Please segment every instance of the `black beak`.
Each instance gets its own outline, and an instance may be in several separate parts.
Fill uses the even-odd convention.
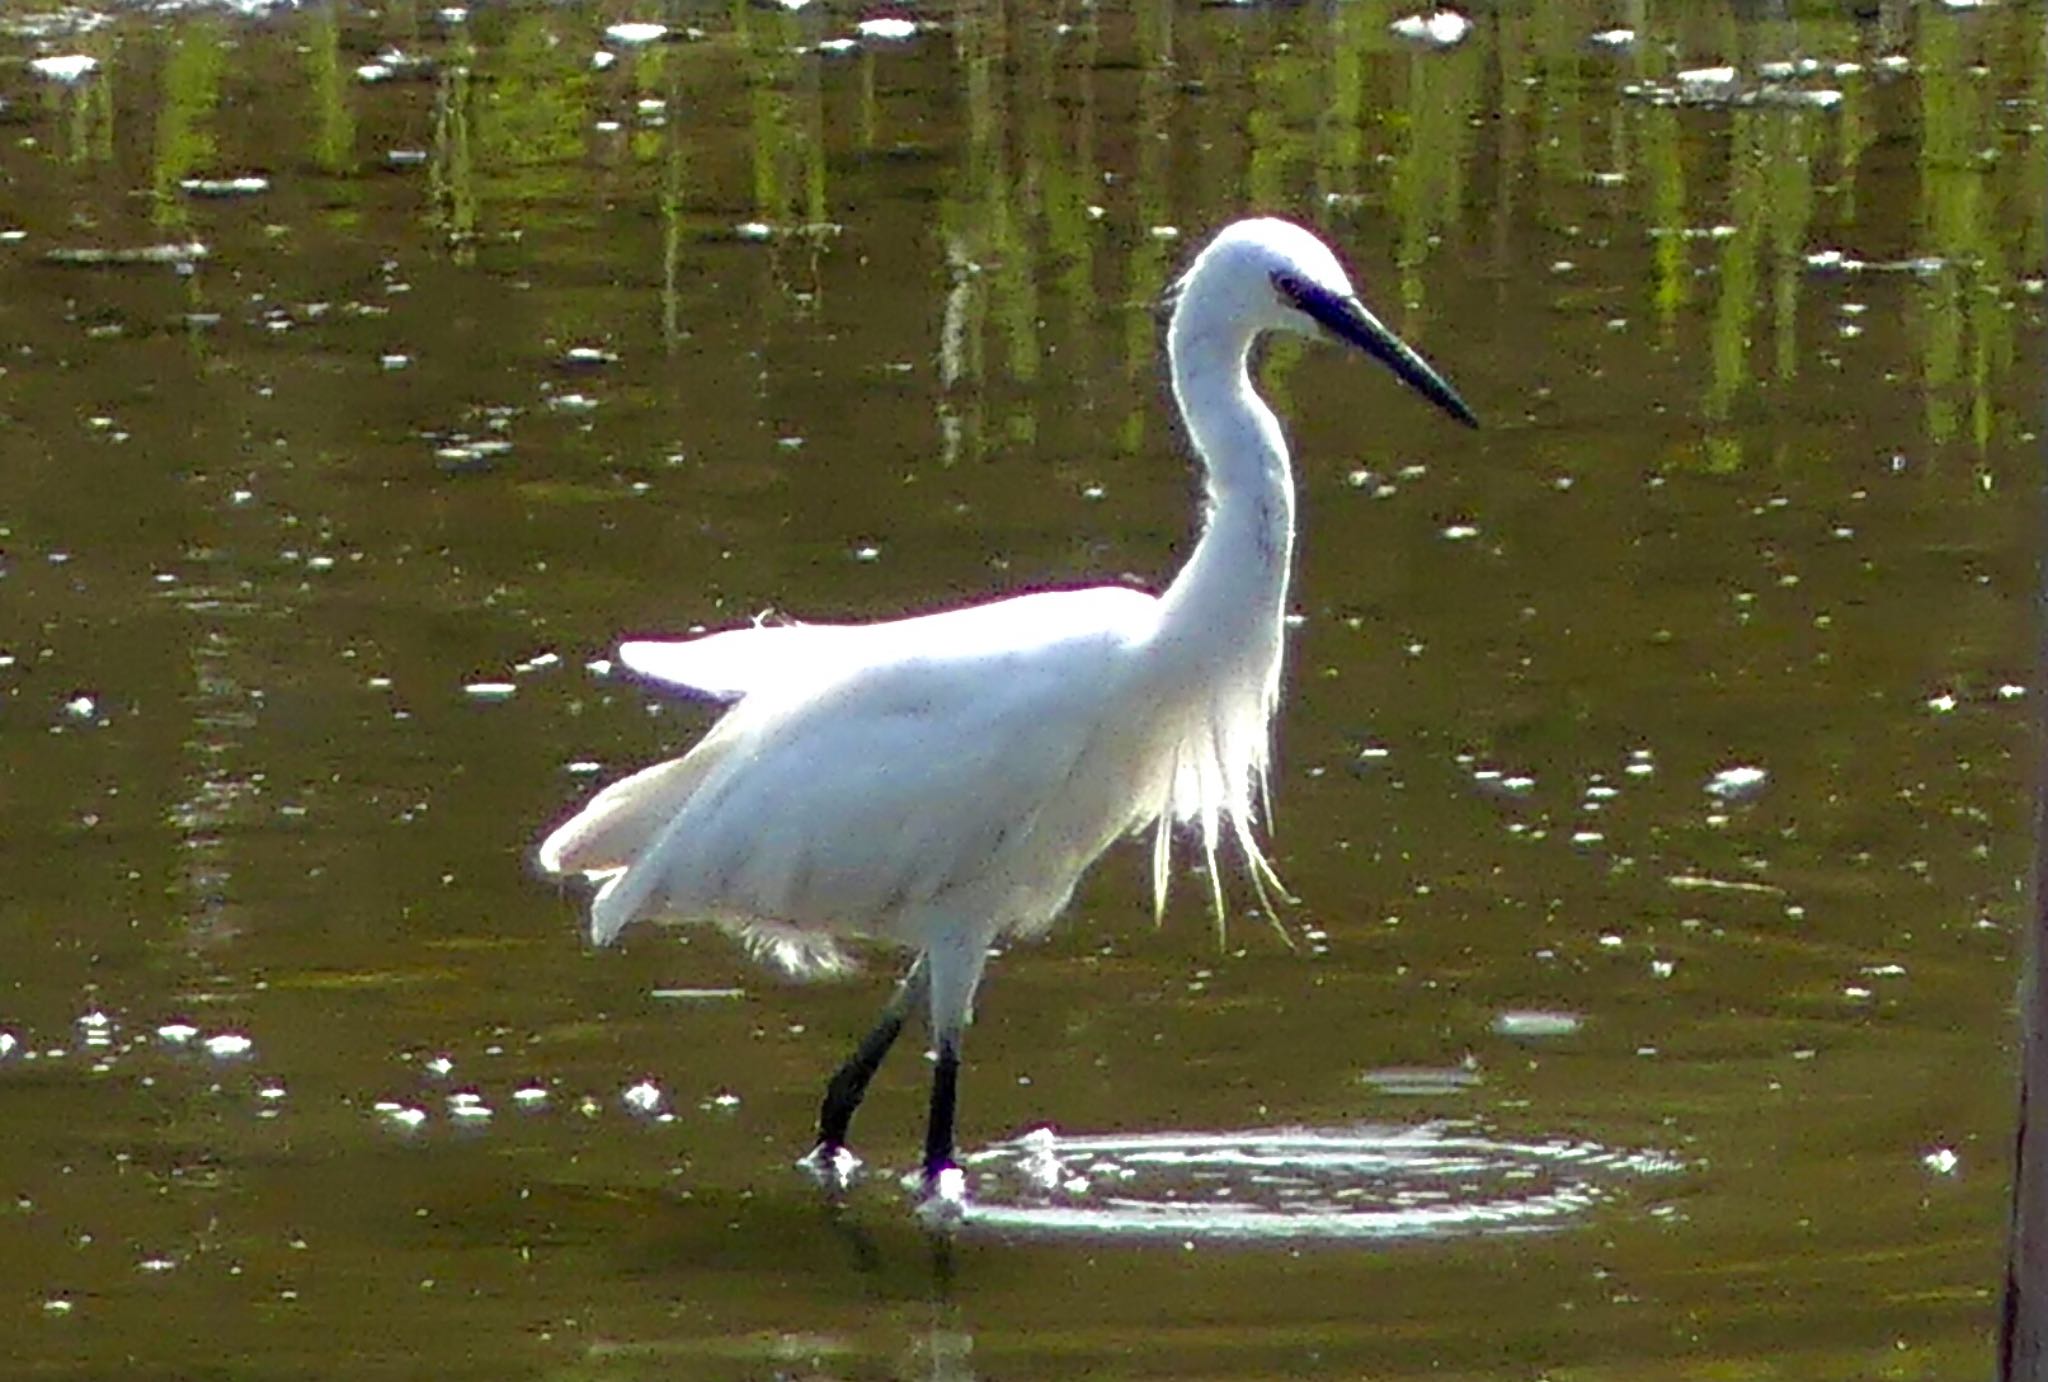
[[[1356,346],[1388,366],[1397,376],[1450,415],[1468,426],[1478,427],[1478,419],[1448,382],[1426,361],[1385,326],[1355,297],[1341,297],[1287,276],[1276,280],[1276,287],[1284,297],[1324,328],[1335,339]]]

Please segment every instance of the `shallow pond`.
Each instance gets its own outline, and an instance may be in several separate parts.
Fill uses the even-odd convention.
[[[1413,10],[1368,0],[1273,4],[671,4],[0,10],[0,1216],[0,1353],[18,1375],[914,1377],[1952,1378],[1986,1373],[2003,1236],[2015,955],[2022,914],[2048,163],[2043,4],[1500,3],[1448,47],[1392,27]],[[710,715],[607,674],[615,640],[783,614],[852,619],[1107,577],[1157,587],[1188,547],[1195,487],[1163,394],[1158,298],[1207,232],[1249,208],[1295,215],[1339,243],[1383,317],[1439,363],[1488,423],[1466,433],[1335,351],[1275,347],[1262,374],[1297,448],[1304,525],[1272,852],[1297,901],[1270,924],[1240,887],[1220,942],[1193,874],[1155,929],[1141,847],[1111,854],[1053,937],[996,959],[968,1045],[961,1132],[981,1213],[949,1247],[926,1239],[896,1178],[917,1158],[926,1079],[912,1052],[884,1070],[855,1133],[872,1172],[835,1204],[797,1172],[826,1075],[883,1002],[892,956],[849,985],[784,984],[708,932],[582,942],[579,900],[534,876],[532,845],[605,778],[690,743]]]

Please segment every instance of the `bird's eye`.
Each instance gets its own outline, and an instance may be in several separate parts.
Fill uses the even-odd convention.
[[[1296,275],[1285,271],[1275,271],[1271,276],[1271,281],[1276,291],[1285,303],[1301,309],[1308,294],[1308,285]]]

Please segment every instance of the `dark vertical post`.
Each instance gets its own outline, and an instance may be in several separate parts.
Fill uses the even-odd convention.
[[[2048,1382],[2048,543],[2037,553],[2036,664],[2029,691],[2034,711],[2033,875],[2020,994],[2020,1077],[2006,1276],[1999,1327],[1999,1382]],[[2048,519],[2048,484],[2036,498],[2043,506],[2036,525]]]
[[[2043,994],[2042,929],[2048,918],[2040,909],[2045,884],[2037,865],[2035,910],[2021,996],[2021,1064],[2007,1268],[2000,1322],[1999,1382],[2048,1382],[2048,1037],[2042,1019],[2048,1012],[2048,994]],[[2043,824],[2037,809],[2036,854],[2043,852]]]

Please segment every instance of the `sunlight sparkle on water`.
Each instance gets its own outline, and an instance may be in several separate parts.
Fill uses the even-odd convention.
[[[1483,1079],[1475,1063],[1462,1066],[1432,1067],[1389,1067],[1366,1072],[1360,1079],[1379,1093],[1403,1097],[1436,1097],[1469,1092],[1482,1085]]]
[[[1472,22],[1465,15],[1453,10],[1440,9],[1399,18],[1389,23],[1389,30],[1398,37],[1435,48],[1449,48],[1463,41],[1472,30]]]
[[[1495,1034],[1513,1038],[1546,1039],[1572,1035],[1582,1028],[1584,1020],[1579,1014],[1562,1011],[1534,1010],[1506,1010],[1495,1015],[1490,1027]]]
[[[879,16],[860,21],[855,26],[855,33],[863,38],[882,41],[904,41],[915,37],[919,27],[916,22],[906,18],[891,16]]]
[[[1717,771],[1705,784],[1704,792],[1724,802],[1734,802],[1750,800],[1760,793],[1768,781],[1768,774],[1765,769],[1751,765],[1739,765]]]
[[[27,65],[30,71],[45,78],[67,84],[77,82],[95,71],[99,65],[97,58],[82,54],[39,57],[30,60]]]
[[[424,1109],[387,1100],[377,1102],[373,1107],[375,1111],[396,1127],[407,1132],[414,1131],[424,1125],[428,1117]]]
[[[607,38],[622,45],[635,46],[652,43],[667,37],[670,31],[667,25],[653,22],[623,22],[610,25],[604,31]]]

